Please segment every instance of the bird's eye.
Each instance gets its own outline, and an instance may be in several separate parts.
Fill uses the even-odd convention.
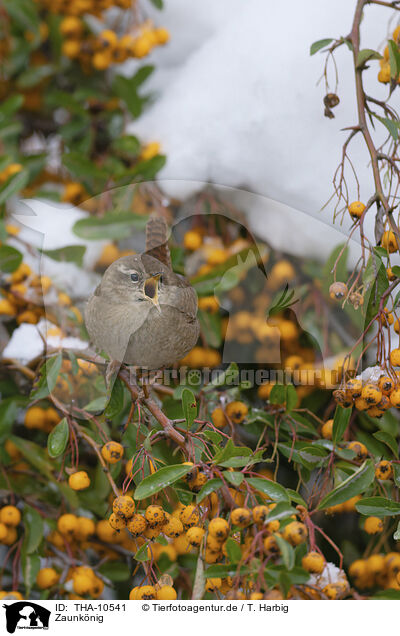
[[[132,281],[134,282],[138,282],[139,278],[139,275],[136,273],[132,273],[130,276]]]

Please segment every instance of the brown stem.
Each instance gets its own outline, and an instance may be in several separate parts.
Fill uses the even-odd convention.
[[[118,375],[128,389],[134,402],[138,402],[144,405],[147,409],[155,418],[159,422],[167,436],[174,441],[182,448],[185,444],[185,439],[173,426],[171,421],[162,411],[153,399],[144,391],[142,395],[140,393],[138,388],[130,383],[127,371],[121,370]]]
[[[113,491],[116,497],[119,497],[120,493],[112,477],[109,469],[102,455],[98,445],[89,435],[87,435],[75,421],[71,420],[71,423],[74,428],[79,436],[87,442],[93,449],[97,455],[100,462]]]
[[[364,138],[370,156],[376,194],[386,213],[391,228],[395,235],[398,246],[400,249],[400,232],[393,220],[390,206],[384,191],[381,179],[379,164],[379,153],[375,146],[370,132],[368,127],[366,115],[366,95],[364,90],[362,74],[364,69],[364,65],[358,65],[358,59],[360,48],[360,26],[363,10],[365,5],[373,3],[373,0],[358,0],[355,11],[351,33],[348,39],[351,41],[353,49],[353,57],[355,73],[356,94],[358,118],[358,125]]]

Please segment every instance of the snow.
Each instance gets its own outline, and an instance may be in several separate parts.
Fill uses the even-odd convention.
[[[88,217],[87,213],[69,204],[60,204],[45,200],[28,199],[19,201],[13,206],[11,221],[22,227],[17,239],[9,240],[11,244],[24,253],[24,261],[28,263],[34,271],[51,277],[57,287],[76,297],[86,298],[98,283],[99,279],[98,275],[91,271],[101,253],[103,246],[109,241],[86,241],[76,236],[73,232],[72,227],[77,220]],[[86,249],[83,261],[83,269],[73,263],[61,262],[56,261],[42,254],[38,257],[37,253],[23,247],[18,239],[22,240],[38,249],[49,250],[56,249],[69,245],[84,245]]]
[[[225,0],[214,1],[169,0],[156,20],[171,29],[171,42],[153,53],[149,60],[157,69],[147,85],[157,95],[152,106],[139,120],[129,124],[129,131],[148,141],[158,139],[169,160],[160,175],[164,189],[171,195],[185,197],[202,188],[208,182],[247,190],[268,199],[249,210],[249,221],[266,240],[284,233],[277,243],[292,250],[294,242],[303,255],[309,254],[323,225],[332,223],[333,203],[321,214],[321,209],[332,193],[332,176],[340,160],[341,148],[346,135],[341,129],[357,122],[350,53],[345,45],[336,55],[340,80],[338,92],[342,103],[335,109],[335,120],[323,116],[324,83],[315,86],[322,73],[324,57],[319,54],[309,57],[310,43],[323,38],[348,34],[351,27],[354,3],[347,0],[338,0],[333,4],[328,0],[279,3],[253,0],[242,3]],[[393,13],[380,7],[367,7],[362,27],[362,47],[381,48],[388,31],[388,22]],[[373,191],[367,153],[360,136],[352,142],[352,156],[360,179],[362,199],[367,200]],[[367,89],[376,96],[386,96],[388,89],[377,83],[378,64],[375,60],[365,74]],[[330,234],[326,232],[319,242],[319,256],[333,249]],[[367,218],[368,236],[373,236],[373,211]],[[358,199],[355,182],[349,180],[351,200]],[[346,232],[352,223],[347,215],[342,229]],[[314,224],[309,216],[320,218],[322,223]],[[132,63],[124,72],[133,72]],[[282,215],[282,205],[290,207]],[[306,223],[311,231],[304,233]]]
[[[45,342],[48,349],[78,349],[82,350],[87,349],[88,344],[80,339],[73,337],[61,337],[53,335],[45,337],[48,329],[56,326],[43,319],[36,325],[23,323],[13,331],[11,338],[2,353],[2,357],[12,359],[24,364],[28,363],[45,352]]]
[[[309,584],[314,585],[321,589],[322,589],[327,585],[331,583],[333,584],[338,583],[344,583],[348,584],[347,578],[345,572],[338,567],[332,562],[327,562],[322,573],[318,575],[312,574],[309,580]]]

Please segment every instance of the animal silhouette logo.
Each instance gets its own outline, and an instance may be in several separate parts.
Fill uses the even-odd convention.
[[[8,633],[13,634],[15,633],[16,629],[48,629],[51,612],[45,608],[35,603],[28,601],[22,601],[20,602],[15,602],[11,604],[3,605],[6,613],[6,628]]]

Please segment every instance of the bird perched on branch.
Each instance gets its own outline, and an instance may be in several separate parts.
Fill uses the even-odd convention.
[[[199,333],[199,324],[197,318],[197,294],[185,277],[173,272],[167,240],[167,225],[162,217],[151,215],[146,227],[146,252],[140,255],[125,256],[112,263],[105,272],[101,282],[88,301],[85,312],[85,322],[90,338],[98,349],[105,351],[113,361],[152,370],[168,367],[187,354],[196,343]]]

